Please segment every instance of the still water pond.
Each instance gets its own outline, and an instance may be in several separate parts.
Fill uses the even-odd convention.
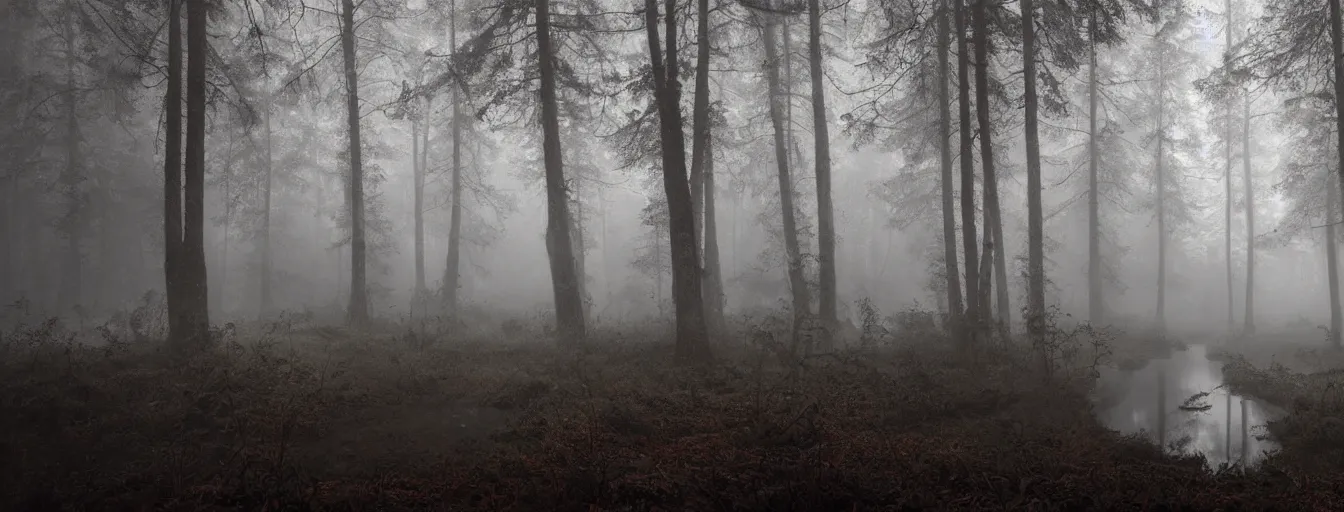
[[[1152,360],[1137,370],[1126,371],[1112,368],[1103,369],[1096,398],[1099,418],[1109,427],[1126,434],[1142,433],[1173,451],[1204,454],[1211,468],[1226,462],[1255,464],[1278,446],[1272,440],[1266,439],[1264,425],[1282,412],[1268,404],[1230,393],[1223,387],[1222,364],[1208,359],[1206,345],[1194,345],[1185,350],[1173,351],[1169,358]]]

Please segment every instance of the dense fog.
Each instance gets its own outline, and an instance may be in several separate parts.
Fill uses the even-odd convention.
[[[1344,168],[1344,0],[0,0],[0,510],[689,510],[1344,510],[1344,320],[1338,262]]]
[[[939,74],[941,2],[821,2],[819,53],[811,55],[806,2],[712,2],[707,104],[697,105],[698,14],[685,2],[658,42],[678,45],[681,165],[694,174],[706,166],[691,161],[702,121],[712,135],[714,188],[695,192],[697,237],[704,227],[704,194],[714,196],[718,262],[724,312],[729,315],[790,308],[790,268],[798,268],[816,303],[822,284],[814,84],[822,84],[834,230],[834,283],[839,318],[859,322],[858,302],[867,299],[881,311],[948,311],[939,133],[948,138],[958,282],[967,282],[962,172],[974,178],[975,251],[983,260],[986,219],[1001,225],[1004,253],[995,255],[992,314],[1020,325],[1030,297],[1029,247],[1042,247],[1045,302],[1076,318],[1152,327],[1160,316],[1170,330],[1219,332],[1246,327],[1310,329],[1332,322],[1326,258],[1327,203],[1335,162],[1327,37],[1283,49],[1293,15],[1320,25],[1324,17],[1243,1],[1044,3],[1039,7],[1035,90],[1025,98],[1019,4],[990,5],[986,96],[968,82],[969,109],[958,116],[959,46],[946,32],[951,63]],[[203,140],[203,169],[187,168],[186,240],[203,250],[210,324],[249,321],[291,311],[347,318],[352,292],[349,101],[358,102],[362,224],[369,316],[389,319],[475,308],[515,315],[551,314],[557,299],[546,242],[548,172],[560,173],[586,314],[596,324],[674,317],[674,262],[657,99],[642,5],[637,2],[550,2],[558,148],[564,166],[546,170],[534,5],[516,1],[256,1],[207,3],[205,48],[181,47],[187,164],[191,166],[193,136]],[[0,144],[3,148],[3,299],[39,316],[78,316],[96,324],[165,291],[164,198],[170,27],[164,1],[10,1],[3,4]],[[998,212],[985,212],[981,114],[990,120]],[[781,219],[779,154],[786,159],[798,254],[790,256]],[[1040,165],[1042,240],[1029,237],[1028,185],[1031,166]],[[1037,110],[1039,163],[1027,159],[1026,104]],[[192,220],[192,172],[203,172],[201,218]],[[446,261],[457,275],[455,305],[445,300]],[[1089,236],[1089,188],[1095,190],[1097,230]],[[203,133],[189,133],[195,108],[203,108]],[[970,149],[957,141],[963,123],[971,123]],[[1165,230],[1165,270],[1158,270],[1160,232]],[[357,95],[347,89],[346,69],[355,66]],[[346,20],[355,26],[350,49],[342,46]],[[941,101],[946,101],[950,124],[940,132]],[[824,76],[814,81],[810,56],[818,59]],[[772,124],[771,97],[782,119]]]

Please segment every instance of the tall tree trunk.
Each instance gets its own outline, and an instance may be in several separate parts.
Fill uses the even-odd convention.
[[[206,99],[207,19],[204,2],[193,2],[187,12],[187,102],[185,184],[184,208],[183,261],[182,273],[185,299],[184,319],[185,341],[193,345],[203,344],[209,342],[208,287],[204,240],[205,125]]]
[[[226,296],[229,280],[229,253],[231,222],[233,212],[232,189],[233,155],[235,139],[231,136],[223,174],[223,187],[224,216],[222,228],[222,245],[220,256],[218,286],[212,286],[210,289],[214,296],[211,301],[221,314],[228,315]]]
[[[1166,441],[1168,418],[1166,389],[1167,391],[1167,379],[1165,362],[1160,360],[1155,362],[1157,363],[1157,405],[1156,409],[1157,423],[1157,441],[1159,450],[1165,453],[1167,449]]]
[[[348,320],[352,326],[364,326],[369,319],[366,274],[366,252],[363,180],[356,51],[355,42],[354,7],[353,0],[342,0],[342,29],[341,34],[347,97],[347,117],[349,140],[350,175],[349,179],[351,236],[351,278]]]
[[[426,288],[425,279],[424,246],[424,229],[423,218],[424,206],[423,202],[424,186],[424,168],[421,157],[420,140],[420,121],[411,120],[413,145],[412,149],[413,159],[413,218],[415,289],[414,287],[415,303],[423,300]]]
[[[459,87],[455,83],[452,90],[452,115],[451,134],[453,146],[452,163],[452,181],[450,227],[443,290],[447,309],[450,314],[456,314],[460,284],[461,236],[463,209],[461,150],[462,138]],[[454,58],[457,43],[456,32],[457,19],[456,14],[456,0],[450,2],[450,41]]]
[[[657,25],[658,10],[655,0],[645,0],[646,29],[660,119],[664,184],[669,213],[669,233],[673,275],[673,296],[676,320],[676,353],[678,361],[697,362],[707,360],[710,356],[707,338],[698,252],[695,235],[695,223],[687,172],[680,100],[679,68],[675,0],[667,0],[665,4],[666,42],[666,55],[660,48]]]
[[[1246,251],[1246,294],[1243,330],[1245,334],[1253,334],[1255,330],[1254,318],[1255,254],[1254,248],[1255,232],[1255,216],[1254,193],[1252,178],[1250,135],[1250,102],[1249,95],[1244,95],[1243,100],[1243,111],[1242,152],[1244,171],[1244,187],[1247,229]]]
[[[777,48],[774,28],[776,24],[772,19],[764,26],[767,83],[769,88],[770,115],[773,127],[782,217],[782,222],[792,299],[792,307],[795,320],[810,314],[810,301],[807,285],[804,277],[800,246],[795,216],[793,183],[790,175],[788,151],[789,143],[786,137],[787,130],[784,103],[788,101],[780,82],[780,68],[782,61]]]
[[[1155,324],[1159,334],[1165,335],[1166,329],[1165,313],[1166,297],[1165,289],[1166,281],[1166,268],[1167,238],[1165,200],[1166,185],[1165,168],[1165,152],[1164,148],[1165,138],[1165,67],[1159,51],[1157,58],[1158,75],[1156,84],[1157,88],[1156,132],[1157,136],[1155,167],[1155,173],[1157,204],[1158,246],[1158,258],[1156,316]]]
[[[1334,172],[1327,170],[1326,219],[1326,248],[1331,326],[1328,334],[1330,342],[1338,350],[1341,345],[1341,329],[1344,329],[1344,317],[1342,317],[1338,264],[1338,250],[1336,234],[1336,227],[1339,217],[1339,195],[1338,180]]]
[[[583,194],[584,184],[582,179],[576,179],[572,190],[574,219],[572,238],[574,245],[575,266],[583,313],[586,321],[591,321],[591,298],[588,286],[588,278],[586,260],[586,242],[584,232],[584,226],[586,215],[584,207]]]
[[[1089,321],[1094,325],[1099,325],[1105,321],[1105,312],[1100,240],[1099,162],[1098,133],[1098,89],[1096,45],[1096,20],[1094,14],[1089,20],[1088,34],[1089,70],[1088,86],[1089,104],[1088,152],[1089,172],[1088,201],[1088,275]]]
[[[1006,264],[1000,212],[992,142],[993,128],[990,116],[990,104],[988,84],[988,25],[987,0],[975,0],[972,10],[976,77],[976,95],[977,119],[980,130],[981,155],[984,180],[984,206],[987,231],[991,232],[992,242],[985,244],[993,250],[995,272],[999,273],[997,279],[998,329],[1004,337],[1008,334],[1009,308],[1006,275]],[[985,317],[990,319],[988,304],[981,304]]]
[[[705,249],[704,262],[704,288],[706,319],[707,328],[712,336],[721,336],[728,331],[724,317],[724,295],[718,236],[718,225],[717,212],[713,147],[711,134],[705,148],[704,193],[704,241]]]
[[[1336,118],[1336,134],[1338,138],[1336,155],[1338,159],[1336,170],[1339,177],[1336,181],[1336,187],[1344,188],[1344,101],[1338,100],[1344,97],[1344,21],[1341,12],[1341,0],[1327,0],[1329,4],[1331,20],[1331,34],[1333,54],[1333,60]],[[1335,320],[1332,334],[1335,347],[1340,349],[1340,326],[1337,315],[1340,309],[1338,304],[1334,304],[1334,312],[1331,317]],[[1332,278],[1331,287],[1338,287],[1337,281]]]
[[[697,37],[696,74],[693,95],[692,128],[692,150],[689,177],[697,243],[703,242],[705,187],[704,180],[705,152],[708,145],[709,121],[709,73],[710,53],[709,0],[697,0]]]
[[[1045,301],[1044,244],[1040,148],[1038,125],[1038,102],[1036,82],[1035,10],[1033,0],[1021,0],[1025,102],[1025,135],[1027,163],[1028,233],[1028,295],[1027,324],[1029,333],[1033,336],[1040,336],[1044,327]],[[1003,317],[1004,322],[1008,322],[1008,317]]]
[[[714,205],[713,162],[709,107],[709,68],[712,42],[709,19],[710,8],[708,0],[698,0],[697,39],[697,58],[694,96],[693,101],[693,128],[692,157],[690,178],[693,208],[697,219],[696,226],[697,240],[702,240],[704,248],[703,263],[703,289],[707,330],[713,336],[721,335],[724,330],[722,287]]]
[[[966,337],[965,341],[970,342],[979,331],[982,316],[980,307],[978,250],[976,246],[977,236],[975,217],[976,210],[974,188],[973,143],[971,125],[970,90],[970,55],[966,37],[968,13],[963,0],[952,0],[954,7],[958,68],[959,148],[961,191],[960,202],[962,222],[962,238],[966,276],[966,306],[965,311]]]
[[[793,100],[793,87],[794,83],[792,69],[793,60],[791,28],[791,21],[790,17],[784,17],[781,25],[781,30],[783,78],[781,85],[785,102],[784,107],[785,118],[786,150],[791,153],[791,168],[802,160],[797,147],[797,142],[794,135]]]
[[[1232,261],[1232,204],[1234,200],[1232,193],[1233,139],[1232,105],[1229,101],[1225,130],[1225,140],[1226,146],[1224,183],[1225,187],[1225,276],[1227,288],[1227,325],[1229,330],[1233,328],[1234,318],[1234,291]],[[1225,32],[1225,65],[1230,63],[1233,42],[1231,29],[1233,20],[1231,0],[1227,0],[1225,4],[1227,19],[1227,24]]]
[[[940,179],[946,289],[950,326],[954,339],[962,339],[963,309],[958,261],[954,196],[951,130],[951,107],[949,87],[951,83],[950,62],[950,17],[954,14],[949,8],[951,0],[943,0],[938,18],[938,89],[940,113],[939,124],[940,156],[941,175]]]
[[[165,102],[165,148],[164,171],[165,178],[164,197],[164,250],[165,290],[170,340],[179,341],[184,337],[182,322],[183,301],[181,272],[182,250],[182,90],[182,37],[181,16],[182,0],[169,0],[168,56],[167,69],[168,78]]]
[[[1344,101],[1339,100],[1344,97],[1344,21],[1344,17],[1341,13],[1341,0],[1327,0],[1329,4],[1331,20],[1331,35],[1333,52],[1334,84],[1336,116],[1336,134],[1338,138],[1337,149],[1338,166],[1335,171],[1342,177],[1337,184],[1344,189]]]
[[[831,162],[823,76],[821,37],[821,9],[819,0],[809,0],[809,65],[811,80],[815,150],[815,166],[818,208],[819,276],[819,316],[828,330],[833,330],[838,325],[837,300],[836,242],[832,197]]]
[[[273,300],[271,284],[272,278],[271,219],[273,188],[273,149],[271,117],[272,100],[268,97],[266,103],[263,108],[265,173],[262,192],[263,196],[263,207],[260,245],[261,255],[260,290],[259,316],[264,318],[271,313]]]
[[[554,292],[558,335],[562,344],[577,343],[585,337],[585,322],[571,239],[571,223],[563,169],[556,91],[554,53],[550,31],[549,2],[545,0],[536,0],[536,26],[540,75],[540,94],[542,110],[543,143],[548,207],[547,243]]]

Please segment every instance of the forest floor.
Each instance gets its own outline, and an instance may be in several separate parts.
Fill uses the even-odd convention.
[[[1025,351],[1002,349],[958,354],[931,340],[847,349],[824,356],[789,360],[759,343],[719,345],[716,364],[699,370],[673,367],[671,348],[638,333],[599,333],[591,345],[566,351],[542,342],[495,343],[435,341],[398,332],[354,333],[336,329],[272,329],[225,339],[218,348],[189,357],[171,355],[150,344],[75,345],[39,326],[6,334],[0,355],[0,510],[668,510],[1179,509],[1344,510],[1344,457],[1303,457],[1304,450],[1328,453],[1344,445],[1340,403],[1305,399],[1326,384],[1233,361],[1244,387],[1305,407],[1322,430],[1297,435],[1257,469],[1210,471],[1199,458],[1166,456],[1142,438],[1121,436],[1097,424],[1080,380],[1058,377],[1048,384]]]

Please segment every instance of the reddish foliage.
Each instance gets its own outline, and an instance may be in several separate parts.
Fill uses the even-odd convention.
[[[90,361],[84,374],[57,381],[20,374],[51,398],[63,400],[65,415],[82,410],[109,411],[102,417],[48,431],[8,427],[49,454],[86,450],[121,459],[62,456],[60,468],[11,458],[0,466],[17,486],[6,492],[5,510],[123,506],[186,510],[861,510],[990,509],[1065,510],[1121,508],[1195,509],[1344,510],[1344,475],[1275,468],[1244,474],[1210,474],[1199,460],[1166,457],[1141,440],[1120,437],[1098,425],[1078,391],[1042,387],[1012,358],[972,368],[937,350],[842,357],[809,363],[797,373],[773,366],[758,372],[755,355],[727,355],[716,369],[670,369],[665,351],[618,346],[576,356],[545,347],[499,351],[479,347],[399,353],[385,344],[358,344],[325,348],[338,356],[237,359],[206,358],[174,371],[141,359],[116,361],[117,372]],[[37,407],[14,397],[38,389],[11,384],[3,402],[20,417],[37,417]],[[68,382],[83,379],[98,392],[96,407]],[[188,389],[194,398],[180,402],[150,389]],[[169,463],[174,449],[191,459]],[[114,381],[134,389],[103,388]]]

